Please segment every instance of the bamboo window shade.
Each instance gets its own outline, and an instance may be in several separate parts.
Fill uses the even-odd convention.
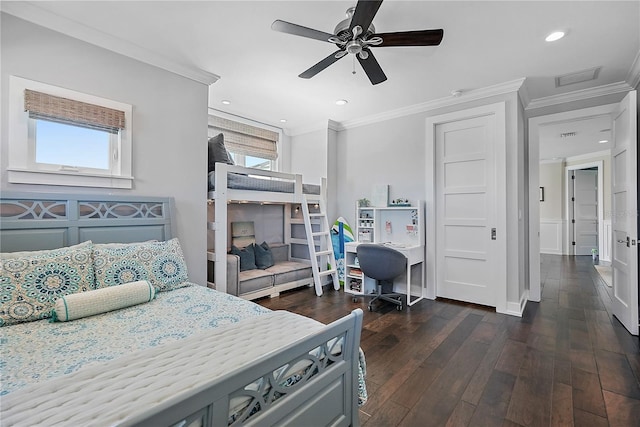
[[[223,118],[215,116],[210,116],[209,123],[209,127],[215,131],[223,134],[226,148],[233,153],[242,154],[272,160],[277,159],[278,155],[277,149],[278,133],[269,130]]]
[[[29,114],[29,118],[41,119],[99,130],[105,131],[116,134],[121,130],[125,128],[125,112],[101,106],[47,94],[27,89],[25,89],[24,104],[24,108]]]

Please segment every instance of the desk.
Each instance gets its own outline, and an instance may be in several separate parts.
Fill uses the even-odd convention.
[[[424,298],[424,280],[425,276],[424,259],[424,245],[417,245],[386,243],[379,243],[403,253],[407,259],[407,265],[405,291],[407,299],[406,305],[410,306]],[[345,244],[345,292],[354,295],[354,297],[368,295],[375,291],[375,281],[363,275],[356,261],[356,253],[359,242],[350,242]],[[420,292],[418,296],[412,300],[411,289],[412,266],[420,264],[420,283],[419,281]],[[353,286],[351,283],[352,279],[354,282]],[[358,282],[360,286],[355,286]]]

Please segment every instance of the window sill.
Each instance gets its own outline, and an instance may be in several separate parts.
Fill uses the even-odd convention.
[[[38,171],[13,168],[8,168],[8,183],[31,184],[69,186],[109,188],[131,189],[134,177],[129,176],[111,176],[92,174],[85,174],[77,172],[65,171]]]

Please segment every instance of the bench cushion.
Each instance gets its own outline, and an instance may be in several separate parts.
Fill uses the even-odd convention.
[[[278,285],[299,280],[310,278],[312,277],[312,272],[310,264],[293,261],[282,261],[263,271],[273,274],[274,278],[274,285]]]
[[[274,286],[274,277],[273,272],[269,272],[269,268],[265,270],[257,269],[241,271],[239,275],[239,295],[241,295]]]

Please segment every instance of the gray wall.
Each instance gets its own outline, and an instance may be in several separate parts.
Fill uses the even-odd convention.
[[[180,239],[189,270],[190,281],[206,284],[206,155],[208,86],[44,28],[3,13],[1,17],[1,103],[0,190],[88,194],[113,194],[174,196],[176,204],[174,235]],[[7,182],[8,106],[8,87],[10,74],[126,103],[133,105],[133,162],[134,188],[130,190],[97,189],[93,188],[11,184]]]

